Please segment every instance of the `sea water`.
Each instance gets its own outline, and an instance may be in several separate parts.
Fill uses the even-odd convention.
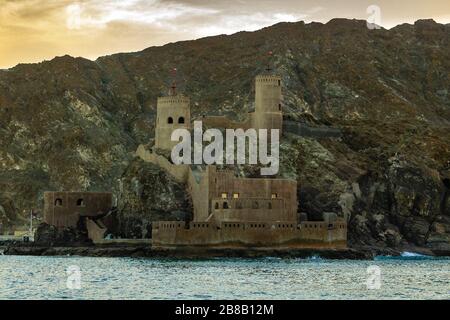
[[[48,257],[12,256],[0,256],[0,299],[450,299],[450,260],[445,258],[434,258],[406,253],[399,257],[380,257],[372,261],[338,260],[328,260],[315,257],[308,259],[285,259],[273,258],[251,259],[226,259],[192,260],[141,258]]]

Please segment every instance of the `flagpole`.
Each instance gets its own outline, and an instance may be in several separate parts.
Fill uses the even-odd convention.
[[[30,232],[30,237],[32,236],[33,228],[33,211],[31,208],[30,213],[30,229],[29,234]]]

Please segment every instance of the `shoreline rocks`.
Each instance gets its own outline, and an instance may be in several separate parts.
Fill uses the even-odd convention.
[[[101,257],[137,257],[160,258],[200,259],[219,258],[262,258],[266,257],[289,258],[308,258],[315,257],[327,259],[373,260],[375,256],[380,254],[391,255],[398,255],[401,253],[392,251],[388,252],[377,252],[368,248],[363,248],[355,249],[351,248],[345,249],[286,249],[244,248],[152,248],[148,245],[144,246],[136,245],[132,246],[128,245],[88,246],[58,246],[54,247],[34,245],[27,245],[15,243],[8,245],[0,245],[0,251],[5,255],[30,256],[78,256]]]

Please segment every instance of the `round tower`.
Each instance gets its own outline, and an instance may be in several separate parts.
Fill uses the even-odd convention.
[[[258,75],[255,80],[255,112],[253,122],[253,127],[256,129],[282,129],[282,106],[281,77],[276,75]]]
[[[190,130],[190,99],[180,94],[158,98],[157,105],[157,115],[155,135],[155,147],[158,149],[171,150],[179,142],[171,141],[172,132],[176,129],[186,129]]]

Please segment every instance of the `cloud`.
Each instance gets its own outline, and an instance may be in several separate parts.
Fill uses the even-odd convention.
[[[229,34],[240,31],[253,31],[279,22],[304,20],[325,22],[334,17],[341,17],[367,19],[366,8],[374,2],[370,0],[346,0],[333,2],[326,0],[189,0],[26,0],[0,0],[0,68],[14,65],[19,62],[32,62],[52,58],[56,55],[69,54],[91,58],[116,52],[141,50],[149,46],[219,34]],[[440,22],[449,23],[450,4],[449,0],[428,0],[425,6],[421,0],[399,0],[394,2],[386,0],[378,0],[381,11],[382,23],[389,25],[424,17],[438,17]]]

